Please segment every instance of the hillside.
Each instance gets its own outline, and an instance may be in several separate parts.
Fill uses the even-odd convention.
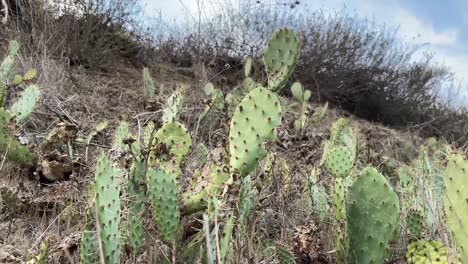
[[[0,169],[0,263],[308,263],[449,263],[466,263],[466,191],[468,161],[462,159],[465,151],[442,138],[424,137],[425,131],[410,129],[398,130],[354,116],[335,103],[321,103],[311,100],[310,88],[302,86],[294,71],[300,52],[300,43],[295,31],[283,29],[273,34],[260,59],[246,59],[237,71],[213,76],[213,69],[201,63],[182,68],[167,61],[144,66],[123,58],[109,67],[98,69],[24,50],[12,31],[0,41],[0,85],[4,84],[4,99],[0,114],[0,150],[3,158]]]

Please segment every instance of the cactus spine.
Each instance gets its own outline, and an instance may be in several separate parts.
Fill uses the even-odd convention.
[[[106,263],[116,264],[120,263],[120,255],[121,247],[120,245],[121,235],[119,227],[120,223],[120,182],[118,182],[120,172],[113,167],[111,161],[106,155],[102,155],[97,162],[96,166],[95,181],[95,204],[97,216],[96,217],[99,235],[99,240],[102,250],[101,260]]]
[[[367,167],[361,173],[351,186],[347,200],[347,209],[348,235],[350,243],[350,250],[348,258],[348,263],[352,264],[357,263],[361,264],[382,263],[389,255],[389,243],[395,238],[400,219],[400,210],[398,197],[386,179],[375,169],[371,167]]]
[[[448,162],[445,179],[445,213],[447,225],[452,233],[455,242],[459,250],[458,251],[462,263],[468,263],[468,185],[468,161],[464,159],[462,155],[458,154],[453,154],[450,158]]]

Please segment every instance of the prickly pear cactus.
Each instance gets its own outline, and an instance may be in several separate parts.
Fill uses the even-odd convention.
[[[238,223],[240,231],[243,236],[247,231],[248,221],[257,204],[258,200],[258,192],[256,188],[252,184],[251,180],[250,175],[248,175],[242,179],[242,181],[239,198],[238,215]]]
[[[127,188],[128,200],[129,219],[127,220],[126,227],[128,242],[132,249],[134,253],[138,254],[142,251],[144,243],[144,222],[143,213],[145,209],[145,192],[144,188],[145,176],[145,160],[136,160],[132,165],[130,172],[128,184]]]
[[[205,166],[204,171],[199,175],[194,175],[195,177],[190,182],[188,191],[184,192],[183,197],[184,205],[184,209],[186,213],[191,213],[196,212],[202,210],[206,208],[209,195],[217,195],[220,190],[221,186],[229,179],[229,175],[226,171],[222,166],[210,165],[212,166]]]
[[[234,218],[231,216],[226,222],[224,226],[222,234],[220,238],[220,258],[221,264],[226,262],[226,260],[229,260],[232,254],[232,235],[234,227]]]
[[[29,69],[22,77],[22,79],[25,81],[30,81],[37,77],[37,70],[33,68]]]
[[[143,70],[143,87],[144,95],[146,99],[149,99],[155,96],[155,85],[148,68],[145,67]]]
[[[46,241],[42,241],[40,245],[40,250],[39,254],[34,257],[34,258],[27,262],[25,263],[28,264],[44,264],[48,263],[46,262],[49,250],[49,246],[47,242]]]
[[[178,186],[174,177],[160,168],[155,169],[151,168],[147,172],[147,192],[152,208],[153,219],[158,227],[160,234],[160,238],[164,241],[168,243],[175,240],[180,226],[180,212],[178,202]]]
[[[398,197],[386,179],[375,169],[371,167],[366,167],[350,188],[347,203],[348,236],[350,243],[350,250],[348,259],[348,263],[352,264],[357,263],[361,264],[382,263],[389,255],[389,242],[395,238],[400,219],[400,210]]]
[[[422,210],[415,209],[411,209],[408,213],[406,219],[406,223],[409,234],[410,235],[412,239],[420,239],[425,230],[426,229],[424,216]]]
[[[281,29],[273,34],[269,41],[268,45],[264,51],[263,56],[263,61],[268,78],[268,88],[274,92],[281,90],[285,85],[298,60],[300,49],[300,45],[299,40],[295,32],[289,29]]]
[[[461,154],[453,154],[450,158],[448,162],[445,179],[445,210],[446,222],[448,227],[452,233],[456,244],[459,250],[458,251],[462,263],[468,263],[468,185],[468,161],[464,159]]]
[[[163,111],[162,120],[164,123],[168,123],[176,121],[178,121],[180,113],[182,110],[183,97],[181,93],[178,91],[176,91],[169,97],[164,107]]]
[[[129,138],[130,135],[128,122],[124,121],[121,121],[115,131],[112,144],[112,148],[116,150],[124,151],[128,151],[128,146],[129,145],[125,144],[125,139]]]
[[[95,182],[95,204],[97,215],[97,219],[99,233],[103,256],[105,263],[120,264],[120,254],[121,248],[120,243],[121,239],[121,235],[119,227],[120,223],[120,182],[118,182],[121,172],[112,167],[112,163],[106,155],[102,155],[98,160],[96,165]]]
[[[278,260],[280,264],[294,264],[296,263],[295,258],[293,254],[286,246],[278,245],[277,244],[276,248]]]
[[[334,186],[333,199],[333,203],[335,211],[335,219],[340,221],[341,220],[345,220],[346,216],[345,197],[345,188],[343,185],[343,179],[341,178],[336,178],[335,181]]]
[[[244,65],[244,74],[245,78],[249,78],[251,74],[253,66],[253,61],[252,57],[248,57],[246,60],[245,64]]]
[[[248,174],[255,169],[259,161],[265,157],[265,152],[264,145],[267,141],[274,140],[276,136],[275,129],[281,124],[282,116],[282,110],[277,96],[272,92],[264,88],[256,88],[246,95],[237,107],[233,115],[230,126],[229,139],[230,165],[233,171],[239,173],[243,176]]]
[[[99,246],[96,231],[86,230],[84,230],[81,235],[80,250],[80,263],[83,264],[94,264],[98,263],[99,256],[98,249]]]
[[[159,158],[165,161],[174,160],[177,164],[183,160],[190,150],[191,144],[191,139],[189,134],[186,129],[181,123],[177,122],[171,122],[163,125],[157,132],[155,136],[157,144],[163,144],[166,149],[167,155],[163,155]]]
[[[354,159],[350,151],[346,147],[342,146],[335,146],[330,149],[327,156],[326,163],[328,171],[335,177],[344,177],[349,175],[354,165]]]
[[[28,120],[30,116],[34,110],[39,100],[40,96],[40,90],[38,86],[34,85],[30,85],[22,92],[19,100],[12,105],[10,112],[14,115],[15,119],[18,123],[22,123]]]
[[[7,130],[7,127],[10,122],[11,118],[10,114],[0,107],[0,152],[5,153],[8,160],[12,161],[25,166],[29,166],[33,164],[34,160],[34,156],[28,148],[20,144],[18,140],[12,137]]]
[[[23,76],[19,75],[15,75],[12,81],[12,84],[15,86],[17,86],[21,84],[22,82],[23,84]]]
[[[419,240],[408,245],[407,250],[405,255],[408,264],[427,264],[438,263],[443,264],[456,263],[460,262],[450,262],[448,261],[446,249],[440,242],[432,240]]]
[[[310,176],[308,180],[310,188],[310,196],[311,206],[312,212],[316,213],[319,217],[322,222],[325,221],[328,215],[329,207],[328,200],[328,196],[326,190],[324,186],[319,179],[318,174],[320,173],[318,168],[314,168],[312,171]]]

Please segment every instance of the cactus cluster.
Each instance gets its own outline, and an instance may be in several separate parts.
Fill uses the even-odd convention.
[[[297,101],[300,107],[300,114],[298,119],[294,121],[294,126],[297,131],[303,131],[306,127],[308,122],[309,114],[309,109],[308,100],[310,99],[311,95],[311,94],[310,90],[304,90],[304,88],[299,82],[295,82],[291,87],[291,91],[293,96]]]
[[[7,89],[7,85],[13,72],[14,58],[19,49],[19,44],[15,41],[11,41],[9,45],[9,51],[7,56],[2,62],[0,66],[0,139],[0,152],[5,153],[8,160],[15,162],[21,165],[31,166],[34,162],[35,156],[27,147],[22,145],[11,133],[11,123],[25,123],[29,118],[36,107],[40,99],[40,88],[36,85],[32,84],[25,88],[20,94],[18,100],[11,105],[10,109],[6,110],[4,107],[5,103],[4,100]],[[38,73],[34,70],[33,72],[26,76],[26,79],[31,80]]]
[[[111,154],[117,150],[124,163],[113,163],[105,154],[98,160],[93,188],[94,199],[89,222],[82,234],[80,250],[81,263],[96,263],[100,253],[101,263],[120,263],[121,241],[125,242],[128,252],[137,256],[143,253],[149,238],[157,237],[165,256],[161,263],[177,262],[194,263],[232,263],[236,254],[242,262],[243,249],[249,250],[252,230],[251,220],[256,208],[262,205],[266,193],[262,180],[275,172],[285,180],[281,190],[293,190],[295,175],[285,159],[278,156],[279,162],[274,162],[274,153],[267,153],[268,144],[276,139],[276,131],[282,123],[282,99],[275,93],[285,86],[294,67],[300,50],[298,38],[292,31],[284,29],[274,34],[263,55],[268,80],[266,88],[252,79],[252,58],[246,60],[243,89],[237,93],[229,128],[228,153],[211,151],[202,142],[190,155],[192,139],[181,119],[183,96],[178,90],[168,98],[163,111],[161,127],[152,121],[147,123],[143,135],[133,136],[128,123],[124,121],[116,128]],[[312,171],[307,188],[313,211],[324,222],[332,222],[332,236],[336,262],[368,264],[389,261],[392,242],[396,240],[400,225],[400,200],[387,178],[371,166],[367,167],[356,178],[353,172],[358,154],[358,134],[349,119],[339,119],[332,125],[330,138],[325,145],[321,162]],[[466,184],[468,165],[460,155],[454,155],[449,162],[445,180],[445,206],[447,225],[452,231],[462,262],[466,262],[466,219],[460,216],[468,215],[466,200]],[[427,214],[415,201],[414,206],[417,210],[410,210],[409,204],[403,204],[405,224],[402,233],[408,232],[416,242],[409,245],[406,254],[408,263],[446,263],[448,248],[437,242],[423,239],[430,238],[426,226]],[[290,91],[301,106],[300,131],[305,128],[308,118],[308,103],[311,93],[295,82]],[[20,122],[31,114],[20,106],[30,101],[37,101],[38,93],[26,97],[10,112],[0,110],[0,126],[7,128],[12,114]],[[399,170],[399,194],[407,198],[417,187],[417,174],[407,167]],[[232,103],[209,82],[205,87],[209,108],[226,111],[225,103]],[[295,257],[288,247],[276,245],[276,256],[280,263],[295,263]],[[144,96],[154,97],[154,82],[149,81],[149,72],[144,69]],[[25,150],[12,141],[7,144],[14,147],[8,158],[24,160]],[[333,182],[322,181],[322,164],[327,170]],[[196,158],[197,168],[191,169],[191,162],[184,162],[187,156]],[[7,133],[0,129],[0,149],[6,148],[3,138]],[[266,156],[263,173],[253,173]],[[421,178],[432,173],[430,167],[424,166]],[[147,214],[151,214],[154,225],[144,221]],[[158,236],[147,234],[154,226],[158,230]],[[415,196],[407,200],[418,201],[419,197]]]

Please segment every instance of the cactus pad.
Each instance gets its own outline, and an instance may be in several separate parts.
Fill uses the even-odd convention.
[[[173,122],[178,120],[180,113],[182,109],[183,98],[182,94],[178,91],[176,91],[169,97],[164,107],[163,111],[162,120],[164,123],[168,123]]]
[[[20,123],[27,121],[34,110],[39,100],[40,94],[40,90],[38,86],[34,85],[30,85],[22,92],[19,100],[13,104],[10,110],[13,115],[14,115],[17,122]]]
[[[204,167],[204,171],[199,175],[195,175],[196,177],[191,180],[189,190],[183,194],[184,208],[185,212],[190,213],[205,209],[207,206],[207,201],[210,194],[215,196],[219,192],[221,187],[228,179],[229,175],[224,168],[220,166],[210,165]]]
[[[348,262],[352,264],[357,263],[361,264],[382,263],[389,255],[389,242],[395,237],[399,223],[400,210],[398,197],[386,179],[375,169],[371,167],[366,167],[352,185],[349,191],[347,206],[348,236],[350,243],[350,250]]]
[[[95,203],[100,233],[99,233],[102,249],[103,257],[106,263],[120,263],[120,246],[121,234],[119,229],[120,221],[120,182],[118,182],[121,172],[113,168],[111,161],[106,155],[102,155],[98,160],[96,165],[95,180],[95,195],[96,193]]]
[[[468,185],[468,161],[464,159],[462,155],[458,154],[454,154],[450,158],[448,162],[445,179],[445,213],[447,225],[451,231],[458,249],[458,254],[460,255],[462,263],[468,263]]]
[[[34,160],[34,156],[27,147],[21,145],[19,141],[12,137],[6,129],[8,124],[10,123],[11,117],[9,113],[2,108],[0,108],[0,152],[5,153],[8,160],[16,162],[22,165],[28,166],[33,164]]]
[[[335,180],[333,196],[333,203],[335,214],[335,219],[338,220],[345,220],[346,216],[345,197],[345,188],[343,184],[343,179],[341,178],[336,178]]]
[[[408,245],[406,255],[405,253],[406,259],[408,264],[430,264],[435,263],[446,264],[450,264],[447,258],[447,254],[446,249],[440,242],[431,240],[421,240],[412,243]]]
[[[147,100],[155,96],[155,85],[148,68],[145,67],[143,70],[143,87],[145,99]]]
[[[36,79],[37,74],[37,70],[33,68],[29,69],[22,77],[22,79],[25,81],[30,81],[34,79],[35,77]]]
[[[248,57],[246,60],[245,64],[244,65],[244,74],[245,78],[249,78],[251,74],[253,66],[253,61],[252,57]]]
[[[95,231],[86,230],[82,232],[80,246],[80,263],[83,264],[94,264],[98,263],[98,257],[99,255],[98,250],[99,246],[98,244],[97,235]]]
[[[143,185],[145,181],[145,162],[142,160],[136,160],[132,165],[130,172],[128,184],[127,189],[128,198],[129,200],[128,205],[128,209],[130,213],[129,218],[127,222],[127,234],[129,243],[135,253],[140,253],[143,248],[144,238],[144,224],[142,215],[145,209],[145,191]]]
[[[163,144],[166,148],[169,156],[162,160],[170,160],[171,158],[177,162],[179,162],[183,160],[190,150],[191,144],[191,139],[189,134],[186,129],[181,123],[177,122],[171,122],[165,124],[159,129],[155,135],[157,144]]]
[[[282,116],[281,107],[277,96],[270,91],[264,88],[256,88],[249,93],[240,103],[237,107],[233,115],[230,126],[229,140],[230,162],[230,166],[234,171],[244,176],[254,170],[260,160],[266,156],[264,146],[266,141],[275,139],[276,135],[274,130],[281,124]]]
[[[346,147],[342,146],[335,146],[330,149],[328,153],[326,158],[326,162],[327,168],[331,174],[335,177],[344,177],[349,175],[354,165],[354,159],[351,153]]]
[[[268,78],[268,88],[273,91],[278,91],[283,88],[287,81],[297,62],[300,51],[300,45],[299,40],[294,31],[287,29],[281,29],[273,34],[269,41],[268,45],[264,51],[263,56],[263,60]]]
[[[21,85],[19,84],[23,83],[23,77],[20,75],[15,75],[12,82],[13,85],[16,86]]]
[[[147,172],[147,192],[152,208],[153,218],[160,231],[160,237],[163,241],[168,242],[174,241],[176,238],[180,223],[180,214],[178,202],[178,186],[175,177],[167,173],[161,168],[154,169],[150,168]]]
[[[413,209],[410,209],[406,218],[406,223],[408,231],[412,239],[420,239],[425,230],[426,229],[424,216],[421,210]]]

